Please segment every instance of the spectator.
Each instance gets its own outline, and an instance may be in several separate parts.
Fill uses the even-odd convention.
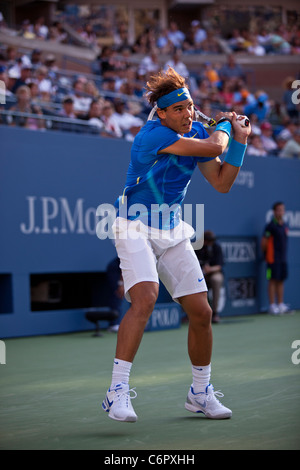
[[[232,109],[234,97],[234,90],[235,80],[230,79],[226,79],[228,80],[223,81],[221,86],[220,95],[221,98],[224,105],[226,109]]]
[[[157,48],[160,50],[160,53],[165,54],[170,54],[172,53],[174,49],[174,45],[173,44],[170,40],[168,36],[168,29],[163,29],[158,36],[156,43]]]
[[[66,96],[63,100],[62,106],[63,105],[62,109],[59,113],[59,116],[67,118],[75,119],[76,117],[74,110],[74,101],[72,96]]]
[[[7,75],[8,75],[7,89],[14,95],[13,90],[17,81],[20,77],[20,73],[17,67],[11,67],[8,71]]]
[[[16,65],[18,55],[17,50],[15,46],[8,46],[6,50],[5,57],[5,63],[7,67],[8,70],[15,65]]]
[[[263,47],[264,47],[266,53],[268,53],[272,51],[271,39],[271,35],[264,27],[257,35],[257,39],[259,44]]]
[[[35,70],[40,67],[42,66],[41,57],[41,55],[42,53],[40,49],[34,49],[31,54],[30,60],[32,65],[33,70]]]
[[[258,91],[255,95],[255,101],[252,103],[247,104],[244,109],[244,113],[248,116],[251,114],[255,114],[257,117],[259,122],[260,122],[264,121],[267,117],[269,112],[270,106],[268,100],[268,95],[263,91]]]
[[[84,28],[80,35],[86,42],[92,46],[96,46],[97,44],[97,37],[94,31],[93,32],[93,27],[91,23],[87,23]]]
[[[49,40],[61,43],[66,43],[67,41],[67,34],[64,30],[64,28],[63,24],[59,21],[56,21],[50,26],[49,31]]]
[[[275,153],[277,156],[281,156],[281,153],[287,142],[287,140],[283,135],[283,137],[279,135],[275,138],[277,145],[277,149]]]
[[[291,120],[288,120],[285,124],[284,129],[281,130],[278,136],[285,139],[287,141],[292,138],[294,134],[297,129],[297,127],[296,123]]]
[[[12,113],[9,120],[9,124],[27,128],[32,130],[43,129],[44,127],[44,123],[43,119],[38,119],[38,118],[22,116],[14,115],[15,110],[18,113],[42,115],[41,109],[31,103],[31,96],[29,87],[25,85],[21,85],[17,90],[16,94],[17,100],[17,104],[10,108],[10,110]]]
[[[194,44],[196,49],[200,48],[201,50],[201,43],[207,39],[207,33],[205,29],[201,27],[201,25],[200,21],[196,20],[193,20],[191,24],[194,34]]]
[[[43,66],[42,66],[37,69],[35,73],[38,87],[40,93],[46,93],[51,95],[53,91],[52,81],[48,78],[48,72],[47,67]]]
[[[43,17],[41,17],[37,19],[34,25],[34,32],[37,38],[40,39],[45,40],[48,38],[49,30],[45,23],[45,18]]]
[[[211,231],[204,231],[204,245],[202,249],[194,251],[198,259],[203,272],[208,289],[211,289],[212,293],[212,323],[219,323],[220,319],[218,312],[218,306],[221,289],[224,283],[223,267],[224,263],[223,255],[221,246],[217,243],[215,234]]]
[[[277,29],[273,34],[272,32],[270,36],[269,43],[272,48],[272,52],[280,54],[289,54],[291,51],[291,45],[280,35],[280,31],[277,27]]]
[[[12,92],[10,91],[9,86],[9,81],[8,72],[6,67],[1,65],[0,68],[0,81],[2,81],[5,85],[5,89],[4,91],[1,87],[0,93],[1,91],[2,93],[1,97],[5,99],[5,103],[7,98],[11,99],[14,96]],[[5,97],[2,95],[5,94]],[[3,103],[2,100],[0,103]]]
[[[139,67],[139,74],[145,75],[148,76],[148,74],[156,73],[159,69],[160,67],[158,59],[158,50],[157,48],[153,48],[152,50],[151,48],[150,54],[146,55],[142,60]]]
[[[300,129],[298,128],[293,134],[292,138],[287,141],[279,155],[280,157],[287,158],[300,158]]]
[[[265,257],[267,270],[266,271],[268,283],[269,313],[274,314],[281,314],[286,313],[290,310],[284,302],[284,283],[288,275],[287,256],[288,234],[288,228],[284,221],[285,207],[284,202],[276,202],[273,206],[273,217],[270,223],[266,225],[261,242],[261,247]]]
[[[176,72],[185,78],[189,78],[189,71],[185,64],[181,61],[182,52],[181,49],[177,48],[172,55],[172,58],[166,62],[164,66],[164,70],[168,70],[168,67],[172,67]]]
[[[36,34],[34,32],[34,28],[33,26],[28,19],[27,19],[23,21],[21,31],[21,36],[26,39],[34,39],[36,38]]]
[[[231,54],[227,56],[227,62],[221,67],[219,72],[220,78],[223,82],[229,79],[235,79],[233,80],[243,79],[245,82],[245,74],[242,68],[239,64],[236,63],[234,56]]]
[[[85,89],[85,88],[87,81],[85,78],[83,79],[79,77],[75,81],[73,85],[73,94],[74,112],[76,116],[84,115],[89,109],[92,99],[91,97],[86,96]]]
[[[234,28],[230,37],[227,41],[227,42],[229,46],[233,52],[239,52],[244,50],[243,46],[244,40],[244,39],[241,34],[240,30],[235,28],[235,30]]]
[[[247,148],[247,154],[253,156],[266,157],[267,155],[267,153],[263,146],[260,135],[252,135],[250,142]]]
[[[95,99],[91,102],[88,113],[84,116],[81,117],[81,119],[87,120],[90,125],[94,128],[100,131],[104,130],[104,124],[102,120],[101,121],[102,110],[104,103],[104,101],[100,99]]]
[[[17,79],[14,85],[11,90],[13,92],[11,93],[16,93],[18,88],[21,86],[25,86],[32,76],[32,66],[28,64],[24,64],[22,65],[21,66],[20,75]]]
[[[257,115],[255,114],[249,114],[248,116],[251,123],[251,136],[256,135],[261,135],[261,131],[260,126]]]
[[[210,62],[206,62],[204,65],[203,74],[204,77],[208,79],[211,85],[211,86],[216,87],[220,85],[220,79],[218,71],[218,67],[215,65],[214,67]]]
[[[276,151],[277,149],[277,145],[274,139],[273,138],[273,130],[272,125],[268,122],[263,122],[261,125],[261,140],[263,147],[266,151],[267,153],[271,153]]]
[[[107,99],[104,103],[102,111],[102,119],[104,123],[104,127],[105,131],[113,137],[117,137],[118,138],[122,137],[122,132],[119,125],[117,121],[113,115],[115,111],[115,109],[112,103],[108,100]]]
[[[176,22],[175,21],[171,21],[169,27],[168,38],[171,42],[175,48],[182,48],[182,45],[185,38],[185,34],[181,31],[180,31]]]
[[[52,54],[48,54],[45,58],[44,62],[44,66],[47,67],[48,73],[48,77],[52,80],[56,80],[58,68],[56,64],[56,57]]]
[[[117,123],[122,132],[125,133],[131,129],[129,128],[136,127],[140,127],[143,125],[143,121],[139,118],[134,116],[128,112],[126,111],[125,106],[126,105],[125,101],[119,99],[114,100],[115,111],[112,116],[114,120],[115,123]]]
[[[247,50],[251,55],[258,56],[264,56],[266,53],[266,51],[264,47],[259,43],[258,39],[255,35],[251,35],[251,45],[248,46]]]

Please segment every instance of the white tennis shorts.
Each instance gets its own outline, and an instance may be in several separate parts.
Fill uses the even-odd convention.
[[[132,221],[118,217],[112,226],[115,238],[115,243],[120,262],[124,284],[125,296],[130,303],[129,290],[137,283],[147,281],[159,283],[159,278],[170,294],[174,301],[178,302],[178,298],[187,295],[207,291],[206,283],[200,265],[190,241],[194,231],[192,227],[183,221],[173,229],[168,231],[155,229],[147,226],[138,220]]]

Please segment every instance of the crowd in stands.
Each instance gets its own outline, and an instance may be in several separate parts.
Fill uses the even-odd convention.
[[[56,65],[56,57],[52,54],[44,56],[38,48],[28,54],[20,53],[17,48],[10,46],[0,53],[0,78],[6,85],[6,105],[2,106],[7,112],[1,116],[2,123],[36,129],[84,130],[103,136],[132,140],[146,120],[151,110],[144,96],[144,87],[148,77],[161,68],[172,67],[187,79],[193,100],[207,116],[214,116],[217,110],[227,111],[233,109],[238,113],[248,115],[253,126],[247,153],[252,156],[300,157],[300,106],[293,97],[295,91],[292,86],[297,77],[288,77],[283,85],[282,99],[279,103],[271,99],[264,90],[250,91],[244,69],[236,62],[236,52],[245,51],[258,55],[274,53],[300,53],[300,29],[295,27],[288,29],[281,26],[273,34],[262,31],[254,37],[246,32],[234,30],[231,37],[227,42],[231,51],[225,64],[214,63],[208,62],[199,70],[189,70],[185,63],[185,54],[193,51],[216,53],[221,52],[217,34],[212,34],[194,19],[189,32],[185,33],[179,30],[178,25],[173,21],[168,29],[156,35],[152,27],[142,33],[133,46],[129,46],[126,27],[120,25],[112,45],[103,46],[96,61],[91,66],[91,74],[62,74]],[[33,25],[25,20],[20,33],[23,37],[65,42],[68,38],[60,21],[49,27],[41,18]],[[99,36],[89,23],[82,27],[77,26],[77,32],[92,45],[96,43]],[[142,59],[135,62],[130,60],[134,53],[142,54]],[[159,59],[162,51],[169,59],[162,65]]]
[[[102,43],[103,38],[120,51],[125,48],[129,48],[131,53],[148,54],[154,48],[158,48],[160,53],[171,54],[176,49],[180,49],[184,53],[217,54],[222,52],[243,53],[259,56],[271,54],[285,54],[300,55],[300,27],[296,17],[289,25],[281,23],[274,17],[267,21],[261,16],[253,19],[246,28],[243,23],[240,28],[236,27],[228,31],[220,27],[221,21],[216,21],[215,15],[212,14],[202,21],[194,19],[187,28],[180,28],[175,20],[170,20],[168,28],[161,30],[158,19],[149,16],[143,17],[141,24],[136,24],[137,36],[135,41],[130,41],[128,30],[128,18],[116,14],[110,6],[101,6],[82,16],[80,7],[75,5],[67,5],[62,13],[56,15],[56,20],[47,25],[43,16],[31,23],[27,18],[16,30],[19,36],[28,39],[37,39],[43,41],[54,41],[62,43],[69,43],[75,40],[66,25],[81,39],[83,44],[95,47]],[[0,12],[0,27],[7,24]]]

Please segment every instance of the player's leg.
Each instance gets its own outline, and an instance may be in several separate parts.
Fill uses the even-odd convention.
[[[214,419],[221,419],[231,417],[232,412],[221,404],[217,399],[213,388],[210,382],[210,378],[212,346],[212,328],[211,321],[212,311],[207,300],[207,289],[203,274],[198,260],[189,240],[184,240],[177,245],[167,250],[158,260],[158,270],[161,280],[165,285],[173,299],[180,303],[187,314],[189,319],[188,344],[188,349],[189,355],[192,365],[193,383],[189,391],[185,407],[190,411],[199,413],[203,413],[208,417]]]
[[[199,293],[185,296],[179,299],[180,303],[187,314],[189,319],[188,344],[188,350],[192,366],[193,382],[189,390],[184,408],[192,412],[205,414],[208,418],[215,419],[223,419],[230,418],[232,414],[231,410],[222,405],[217,398],[224,395],[220,392],[214,392],[214,388],[210,383],[211,363],[212,347],[213,339],[211,321],[212,311],[208,303],[206,291]]]
[[[213,339],[211,321],[212,311],[208,303],[206,292],[199,293],[186,296],[179,299],[182,306],[189,318],[188,345],[189,354],[192,365],[193,382],[189,390],[185,404],[185,408],[189,411],[197,413],[203,413],[207,417],[213,419],[223,419],[230,418],[232,414],[231,410],[220,403],[217,397],[223,396],[222,392],[215,392],[213,387],[210,383],[212,347]]]
[[[276,269],[277,271],[276,264],[274,263],[267,265],[267,269],[268,289],[269,309],[269,313],[276,315],[279,314],[279,309],[277,303],[277,276]]]
[[[119,327],[116,351],[116,358],[129,362],[133,362],[133,360],[140,344],[147,322],[154,308],[157,299],[159,288],[159,284],[155,282],[140,282],[132,287],[129,291],[131,300],[131,306],[123,318]]]
[[[159,284],[158,275],[156,269],[156,258],[152,250],[151,245],[145,236],[141,233],[139,237],[119,237],[116,241],[116,245],[120,262],[124,284],[125,296],[127,300],[131,302],[131,305],[121,322],[118,333],[116,351],[113,366],[111,385],[102,404],[103,409],[108,412],[109,417],[115,420],[133,422],[137,420],[137,416],[135,413],[131,404],[131,399],[136,395],[135,391],[129,390],[129,380],[132,363],[141,341],[145,327],[154,307],[157,297]],[[130,395],[134,392],[134,396]]]
[[[212,351],[212,341],[213,343],[211,321],[212,311],[207,300],[207,292],[201,292],[185,296],[178,299],[182,307],[189,319],[188,342],[188,352],[192,364],[206,366],[210,364]]]

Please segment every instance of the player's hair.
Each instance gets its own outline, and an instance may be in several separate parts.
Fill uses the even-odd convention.
[[[273,211],[277,209],[278,206],[283,205],[284,205],[284,202],[280,201],[276,202],[275,202],[272,207],[272,209]]]
[[[170,65],[167,71],[160,71],[155,75],[151,76],[146,85],[146,97],[150,104],[154,106],[158,99],[163,96],[177,89],[185,87],[188,88],[184,78],[176,72]]]

